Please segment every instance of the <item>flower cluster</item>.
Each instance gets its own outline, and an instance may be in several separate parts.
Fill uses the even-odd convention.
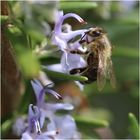
[[[22,133],[22,140],[31,139],[56,139],[78,139],[80,138],[80,134],[77,131],[76,125],[74,119],[69,115],[67,115],[59,116],[54,113],[59,110],[72,110],[73,108],[74,107],[70,104],[66,103],[46,103],[45,100],[45,93],[49,93],[53,95],[55,98],[60,99],[62,98],[61,95],[60,95],[50,88],[48,86],[44,87],[41,84],[38,80],[32,80],[31,83],[35,93],[36,99],[37,104],[35,106],[31,104],[29,106],[28,116],[28,120],[27,123],[23,117],[17,119],[16,122],[13,127],[19,137]]]

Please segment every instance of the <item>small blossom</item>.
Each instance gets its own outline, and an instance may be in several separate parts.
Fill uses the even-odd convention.
[[[61,58],[61,63],[63,70],[65,73],[69,73],[69,71],[75,68],[79,68],[84,67],[88,64],[86,62],[81,55],[77,54],[74,54],[70,53],[69,49],[70,50],[80,50],[84,52],[85,52],[85,49],[80,49],[82,48],[78,42],[77,40],[77,42],[69,44],[68,43],[68,47],[69,51],[68,49],[67,53],[63,53],[63,54]]]
[[[67,51],[69,44],[68,46],[68,42],[72,39],[73,39],[77,36],[80,35],[82,36],[86,30],[78,30],[74,31],[70,30],[71,29],[68,27],[66,28],[69,28],[68,30],[65,29],[63,33],[62,30],[62,25],[64,20],[70,17],[72,17],[76,19],[81,23],[84,23],[84,21],[81,17],[76,14],[72,13],[69,13],[65,15],[63,15],[63,11],[59,11],[57,17],[58,17],[56,21],[52,37],[52,42],[53,44],[58,46],[60,50],[64,52],[63,57],[63,59],[66,59],[63,61],[66,61],[66,65],[69,65],[68,60],[68,56]],[[73,45],[75,45],[74,43]]]
[[[32,104],[30,105],[29,105],[28,120],[28,127],[24,133],[23,132],[21,140],[27,140],[31,139],[29,140],[38,139],[44,139],[49,140],[54,139],[54,137],[57,133],[57,131],[53,131],[41,132],[40,121],[41,113],[40,115],[40,110],[37,106],[33,106]]]
[[[40,134],[41,132],[39,121],[38,121],[40,117],[40,111],[38,107],[34,106],[32,105],[33,104],[29,105],[28,120],[29,127],[28,128],[30,132],[33,132],[36,131],[34,132]]]
[[[80,45],[82,44],[79,44],[79,40],[76,41],[71,43],[72,42],[65,41],[65,39],[63,38],[61,38],[61,41],[59,39],[61,47],[60,48],[64,53],[62,54],[61,61],[62,68],[63,72],[68,73],[69,73],[70,70],[76,68],[85,67],[87,65],[86,62],[81,55],[77,54],[73,54],[69,52],[72,50],[79,50],[83,52],[87,51],[86,50],[86,48],[84,48]],[[61,24],[62,28],[61,26],[63,32],[60,34],[65,34],[67,37],[67,35],[69,36],[72,32],[76,32],[71,30],[71,26],[69,24],[65,24],[62,26]],[[82,30],[82,32],[80,29],[80,35],[82,35],[85,31],[86,30]],[[78,34],[75,36],[71,36],[71,39],[76,37]],[[56,46],[57,44],[59,48],[59,43],[57,42],[56,41]],[[57,36],[57,33],[54,35]],[[61,42],[62,40],[63,42],[62,44]],[[60,35],[59,36],[60,38]],[[64,44],[66,45],[63,45]]]
[[[56,92],[48,87],[47,84],[44,88],[42,85],[38,80],[33,80],[35,81],[31,81],[31,83],[33,87],[36,97],[37,103],[38,106],[42,106],[40,105],[44,102],[45,94],[43,93],[49,93],[56,97],[58,99],[62,99],[61,95],[60,95]]]
[[[55,117],[52,122],[51,121],[49,125],[48,123],[48,130],[53,131],[51,130],[57,129],[59,130],[59,134],[55,137],[58,139],[76,139],[76,140],[80,138],[80,133],[78,133],[74,119],[69,115],[66,115],[62,116],[55,116]]]

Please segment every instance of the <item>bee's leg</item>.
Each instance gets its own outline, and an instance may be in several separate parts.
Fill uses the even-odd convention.
[[[89,51],[83,52],[80,50],[70,50],[70,53],[75,54],[77,54],[84,55],[89,53]]]
[[[74,74],[81,73],[87,69],[87,67],[83,67],[85,68],[77,68],[70,70],[70,74]]]

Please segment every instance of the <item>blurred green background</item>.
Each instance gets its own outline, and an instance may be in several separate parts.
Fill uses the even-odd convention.
[[[137,1],[99,1],[101,2],[85,1],[76,2],[72,1],[62,1],[51,4],[52,8],[46,4],[30,4],[27,2],[19,2],[9,1],[10,9],[11,9],[10,20],[14,25],[14,27],[10,29],[5,31],[15,50],[19,65],[21,66],[21,70],[26,79],[25,81],[28,81],[35,76],[37,72],[40,68],[41,63],[49,64],[56,63],[60,61],[60,56],[58,53],[57,57],[48,54],[44,57],[36,57],[33,55],[31,55],[31,51],[40,46],[44,39],[49,40],[49,36],[46,36],[43,34],[42,21],[47,21],[51,29],[53,29],[54,23],[50,17],[50,11],[56,8],[63,10],[65,14],[68,13],[75,13],[81,16],[87,23],[87,25],[80,25],[73,19],[69,19],[64,21],[72,25],[73,30],[81,28],[88,28],[94,26],[99,26],[103,28],[107,33],[110,40],[113,48],[112,59],[114,67],[116,77],[117,81],[117,88],[115,89],[112,88],[108,81],[103,91],[99,92],[95,83],[85,86],[83,93],[82,93],[88,103],[86,109],[82,109],[74,113],[75,118],[77,118],[78,129],[82,131],[84,138],[110,138],[115,139],[124,138],[135,138],[135,133],[139,133],[135,128],[135,132],[133,132],[129,129],[131,124],[128,115],[130,112],[134,114],[137,119],[139,119],[139,2]],[[109,125],[102,129],[92,129],[92,124],[94,125],[98,124],[98,120],[105,120]],[[26,100],[27,104],[24,102],[24,108],[26,108],[23,112],[27,112],[27,106],[31,101],[26,95],[24,101]],[[59,88],[61,82],[54,78],[54,82],[59,83],[55,86]],[[5,23],[6,19],[2,18],[2,23]],[[25,93],[32,87],[28,86]],[[34,11],[33,12],[32,16],[29,15],[30,11]],[[84,119],[92,121],[90,122],[82,121]],[[79,116],[82,116],[82,120],[78,119]],[[29,85],[29,82],[25,82],[25,85]],[[96,122],[91,122],[94,120]]]

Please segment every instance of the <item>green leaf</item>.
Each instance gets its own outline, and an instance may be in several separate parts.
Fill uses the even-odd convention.
[[[14,25],[11,26],[7,28],[6,29],[5,31],[7,36],[9,39],[12,45],[15,50],[16,51],[21,48],[22,48],[22,47],[27,49],[27,48],[31,47],[29,45],[29,43],[27,39],[27,34],[21,30],[21,29]]]
[[[129,113],[128,115],[129,119],[129,129],[128,127],[130,134],[134,137],[132,138],[139,139],[139,127],[138,122],[134,114],[133,113]]]
[[[23,52],[19,55],[18,55],[17,59],[18,57],[18,61],[21,67],[21,69],[23,73],[26,77],[30,78],[34,77],[38,75],[40,69],[40,65],[35,55],[32,55],[34,54],[30,51],[21,51]]]
[[[22,97],[21,101],[17,110],[18,113],[22,114],[23,113],[27,113],[28,107],[30,103],[34,103],[35,99],[34,97],[36,97],[32,95],[35,95],[31,93],[33,92],[30,80],[26,80],[24,81],[25,83],[25,88],[26,86],[25,92],[22,96]]]
[[[10,128],[12,124],[12,120],[6,120],[1,126],[1,131],[2,137],[4,137]]]
[[[75,117],[75,120],[77,124],[79,127],[80,128],[86,128],[93,129],[103,127],[107,127],[108,126],[108,122],[104,120],[99,120],[91,119],[87,119],[80,117]]]
[[[107,127],[108,126],[108,122],[103,120],[95,120],[91,119],[93,120],[89,119],[87,121],[87,119],[80,117],[75,117],[76,125],[77,123],[78,128],[80,131],[81,132],[85,135],[86,135],[85,137],[87,138],[88,135],[89,138],[89,136],[93,138],[98,138],[99,136],[95,133],[94,129],[103,127]]]
[[[92,139],[93,140],[94,139],[99,140],[97,139],[101,139],[99,135],[96,131],[91,130],[87,129],[89,130],[80,130],[81,133],[82,131],[82,139]]]
[[[78,76],[67,74],[66,74],[59,72],[48,70],[47,68],[43,67],[42,66],[43,71],[47,73],[47,75],[53,78],[67,80],[71,80],[80,81],[84,81],[88,80],[88,78],[83,76]]]
[[[55,64],[60,62],[60,59],[56,57],[52,56],[48,56],[46,55],[44,56],[40,56],[38,57],[39,61],[43,64]]]
[[[83,2],[79,1],[61,1],[60,4],[60,9],[86,9],[93,8],[97,7],[97,3],[95,2],[93,2],[89,1],[91,2],[81,1]]]
[[[24,75],[25,76],[29,78],[33,78],[33,77],[37,76],[40,69],[40,64],[36,56],[34,55],[33,54],[31,50],[30,49],[29,41],[27,37],[26,33],[25,33],[19,28],[15,26],[11,26],[13,27],[8,28],[7,33],[8,37],[11,42],[12,46],[14,49],[16,53],[15,52],[16,58],[20,68]]]

